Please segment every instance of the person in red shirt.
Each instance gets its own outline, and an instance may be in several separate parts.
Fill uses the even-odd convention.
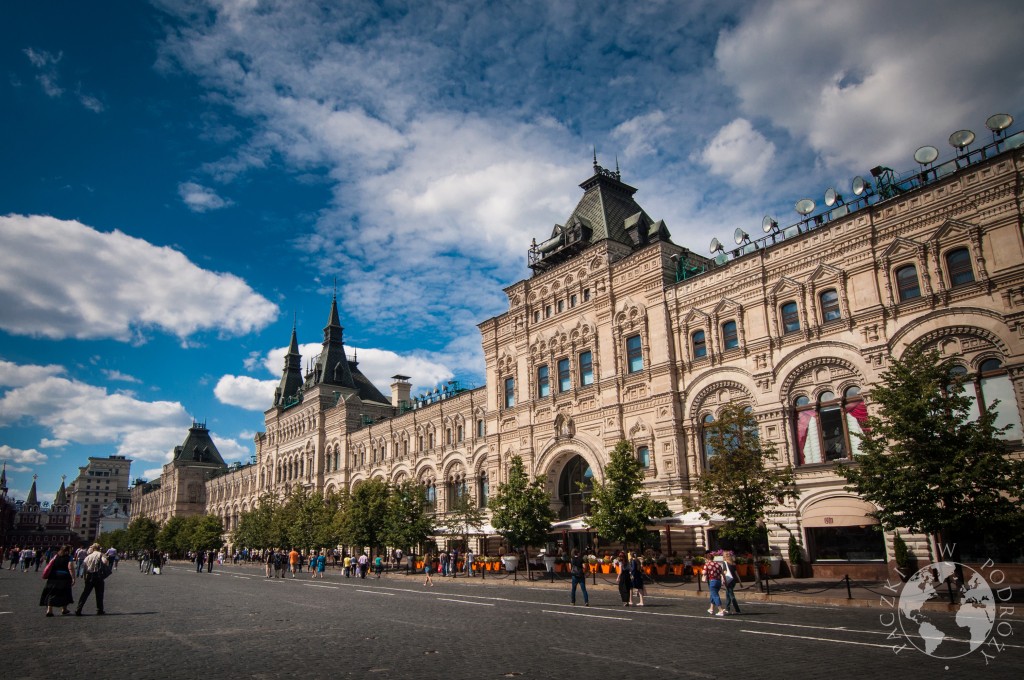
[[[724,616],[724,610],[721,603],[720,594],[720,590],[722,583],[723,574],[722,563],[715,561],[714,555],[708,554],[704,566],[704,571],[703,578],[707,581],[709,590],[711,605],[708,610],[708,613],[718,616]]]

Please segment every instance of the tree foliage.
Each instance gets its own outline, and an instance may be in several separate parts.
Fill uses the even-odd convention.
[[[459,538],[463,549],[469,547],[469,535],[479,532],[479,528],[484,524],[486,517],[485,511],[477,506],[467,493],[449,503],[441,528],[446,536]]]
[[[873,386],[870,395],[878,414],[869,417],[860,444],[861,454],[850,464],[837,465],[836,472],[849,482],[849,489],[877,506],[876,516],[885,530],[905,528],[917,533],[940,534],[948,543],[968,534],[1019,538],[1024,531],[1024,460],[1008,458],[1005,444],[999,438],[994,404],[987,404],[976,419],[973,401],[964,390],[964,378],[953,370],[955,364],[949,359],[943,360],[937,352],[912,349],[900,360],[894,359],[878,384]]]
[[[707,425],[709,451],[706,469],[699,477],[696,485],[699,501],[693,504],[706,513],[713,512],[728,518],[729,522],[718,530],[722,536],[747,539],[756,547],[756,537],[762,530],[767,510],[790,499],[799,497],[792,468],[788,465],[779,466],[777,449],[774,443],[760,439],[756,418],[743,406],[730,403],[723,408],[714,422]]]
[[[390,489],[387,501],[387,519],[384,532],[384,542],[407,552],[416,552],[432,532],[432,518],[428,515],[425,491],[421,485],[411,480],[405,480]]]
[[[604,481],[594,484],[589,500],[589,510],[586,523],[607,540],[622,543],[624,547],[629,544],[642,544],[647,534],[647,527],[651,525],[654,519],[671,514],[666,502],[653,500],[648,492],[643,491],[643,467],[636,455],[632,443],[621,439],[613,450],[604,472]]]
[[[164,523],[159,532],[156,539],[156,545],[162,552],[169,553],[174,553],[187,550],[187,548],[179,547],[179,541],[186,526],[185,518],[181,516],[175,516],[170,518]]]
[[[127,550],[149,550],[157,546],[156,540],[161,526],[154,520],[148,517],[140,516],[132,520],[129,524],[126,530],[127,534]]]
[[[281,536],[275,533],[275,514],[279,514],[279,503],[273,494],[263,494],[253,509],[241,513],[235,530],[232,535],[233,542],[240,547],[252,549],[260,549],[278,547],[282,546]]]
[[[386,533],[389,487],[383,479],[370,479],[360,483],[352,490],[344,504],[346,511],[342,515],[339,529],[342,541],[360,547],[369,547],[375,550],[383,546]]]
[[[492,511],[492,523],[495,528],[514,548],[527,547],[544,543],[556,516],[550,505],[551,499],[545,490],[542,478],[538,477],[531,481],[525,470],[522,458],[518,455],[511,458],[507,481],[500,485],[490,504]]]
[[[206,550],[217,550],[223,546],[223,526],[222,519],[215,515],[196,515],[185,518],[185,525],[179,534],[178,545],[179,549],[195,551]]]

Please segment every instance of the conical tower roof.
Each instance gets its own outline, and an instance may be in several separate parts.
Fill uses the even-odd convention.
[[[317,358],[313,369],[312,380],[313,384],[325,384],[357,389],[345,351],[343,340],[343,329],[340,323],[336,297],[332,297],[328,324],[324,328],[323,350]]]
[[[65,505],[68,503],[66,489],[65,484],[63,478],[61,485],[55,497],[53,504],[55,506]]]
[[[37,477],[33,476],[33,481],[25,503],[25,507],[32,506],[38,506],[36,483],[36,478]]]
[[[289,349],[285,357],[281,380],[275,394],[274,406],[282,406],[295,400],[302,385],[301,362],[301,357],[298,346],[296,328],[293,324]]]
[[[225,467],[227,466],[213,441],[205,424],[194,422],[182,445],[174,448],[173,463],[189,465],[207,465]]]

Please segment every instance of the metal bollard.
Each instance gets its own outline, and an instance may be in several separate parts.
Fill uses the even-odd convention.
[[[849,575],[845,575],[844,578],[848,595],[848,599],[853,599],[852,594],[850,583]]]

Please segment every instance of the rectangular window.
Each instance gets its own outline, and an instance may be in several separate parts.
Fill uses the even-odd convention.
[[[571,388],[571,380],[570,367],[568,358],[558,360],[557,365],[559,388],[560,393],[568,392]]]
[[[706,356],[707,352],[706,340],[704,330],[693,332],[692,337],[692,351],[694,359],[702,358]]]
[[[564,311],[565,307],[565,305],[564,300],[561,300],[557,301],[557,311],[560,313]]]
[[[534,312],[533,318],[534,322],[539,322],[541,319],[541,314],[539,310],[538,310]]]
[[[538,367],[537,372],[538,398],[542,398],[550,396],[549,367],[545,365]]]
[[[590,293],[589,289],[584,289],[583,292],[583,301],[585,302],[590,300]]]
[[[572,294],[570,297],[570,307],[575,307],[577,304],[577,299],[578,299],[576,294]]]
[[[626,338],[626,346],[627,368],[629,373],[634,373],[640,371],[644,368],[643,361],[641,338],[638,334]]]
[[[551,305],[546,305],[545,308],[545,318],[550,318],[552,314],[552,309]]]
[[[786,302],[781,308],[783,328],[783,332],[787,334],[799,331],[800,327],[798,308],[796,302]]]
[[[477,437],[485,437],[485,421],[482,419],[477,419]]]
[[[505,379],[504,384],[504,398],[505,408],[512,408],[515,404],[515,379],[510,377]]]
[[[841,318],[841,311],[838,298],[838,293],[834,290],[828,290],[821,293],[819,297],[823,321],[827,323]]]
[[[594,380],[593,371],[592,354],[590,351],[586,351],[579,354],[579,365],[580,385],[585,386],[592,385]]]
[[[738,339],[737,326],[735,321],[727,321],[722,326],[723,345],[726,350],[736,348],[739,346]]]
[[[640,446],[637,450],[638,459],[642,467],[646,469],[651,467],[651,461],[649,448],[645,446]]]

